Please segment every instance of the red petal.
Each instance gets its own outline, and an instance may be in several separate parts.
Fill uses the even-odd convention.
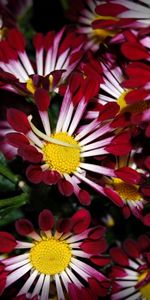
[[[103,296],[100,294],[101,290],[100,283],[94,278],[89,278],[88,281],[90,288],[93,292],[94,293],[97,295],[100,295]]]
[[[149,124],[146,129],[145,134],[146,137],[150,137],[150,124]]]
[[[143,100],[150,94],[150,91],[149,90],[139,89],[138,90],[134,90],[129,92],[125,97],[125,101],[129,104],[133,104]]]
[[[90,259],[93,263],[99,266],[104,266],[108,265],[111,261],[111,259],[106,257],[101,256],[103,257],[99,256],[92,256]]]
[[[138,247],[138,245],[135,241],[131,239],[127,239],[123,244],[124,249],[129,256],[133,258],[139,258],[140,254]]]
[[[73,224],[72,220],[68,218],[60,220],[59,219],[57,226],[57,231],[60,232],[66,233],[71,232]]]
[[[124,181],[129,184],[139,184],[139,183],[141,179],[141,175],[135,170],[129,167],[122,167],[115,171],[116,176],[120,178]]]
[[[75,300],[79,300],[80,291],[79,291],[78,287],[74,284],[69,282],[68,285],[68,289],[69,299]]]
[[[117,23],[117,21],[116,20],[112,20],[110,19],[106,20],[96,19],[98,20],[94,20],[91,25],[92,25],[93,30],[94,29],[97,29],[102,28],[100,29],[105,28],[109,28],[107,29],[111,28],[112,29]]]
[[[126,74],[130,77],[137,78],[137,76],[140,80],[141,76],[141,72],[142,73],[142,77],[148,78],[146,79],[149,80],[150,74],[150,67],[144,63],[140,62],[134,62],[129,64],[128,64],[125,70]]]
[[[147,50],[142,45],[137,42],[136,44],[136,42],[132,43],[131,42],[127,42],[125,43],[121,46],[121,50],[124,55],[129,59],[132,60],[136,60],[147,59],[149,56],[149,54]]]
[[[88,235],[88,238],[94,240],[100,239],[104,234],[106,230],[106,228],[102,226],[98,226],[98,227],[91,229]]]
[[[39,152],[38,151],[34,146],[30,145],[24,145],[18,149],[18,155],[20,155],[23,159],[33,163],[37,163],[41,162],[41,161],[43,157],[43,155]]]
[[[17,58],[17,52],[13,49],[12,48],[8,43],[5,39],[5,42],[3,39],[0,44],[0,48],[1,52],[0,51],[1,60],[5,63],[9,62],[9,60],[16,60]]]
[[[144,186],[143,187],[142,186],[140,190],[144,195],[146,197],[150,197],[150,186]]]
[[[144,163],[147,169],[148,168],[150,171],[150,156],[147,156],[144,162]]]
[[[46,184],[50,185],[55,184],[60,180],[61,176],[57,171],[53,171],[47,170],[43,172],[43,182]]]
[[[34,231],[33,225],[32,224],[29,220],[25,219],[20,219],[18,220],[17,220],[15,224],[17,232],[21,235],[25,236],[30,234],[30,233]]]
[[[116,128],[121,127],[125,127],[129,125],[130,125],[131,114],[128,112],[124,112],[126,113],[122,113],[117,116],[114,120],[114,121],[111,122],[111,127]]]
[[[72,217],[71,219],[73,223],[73,232],[77,234],[82,232],[86,230],[89,226],[91,221],[91,217],[89,212],[88,211],[84,209],[81,209],[75,213]]]
[[[36,50],[41,50],[39,49],[43,48],[44,44],[44,38],[42,33],[38,33],[34,36],[33,40],[34,48],[35,46]]]
[[[101,15],[102,16],[114,16],[114,17],[122,13],[123,12],[128,10],[127,8],[122,5],[113,3],[108,3],[106,4],[101,4],[97,6],[95,10],[97,14]]]
[[[123,277],[127,276],[127,272],[124,270],[125,269],[118,266],[113,266],[112,269],[111,274],[110,274],[112,278],[116,279],[114,278],[118,277]]]
[[[2,272],[4,273],[0,274],[0,297],[2,295],[5,289],[7,277],[7,272]]]
[[[67,196],[67,197],[71,196],[74,190],[73,191],[73,187],[71,183],[64,179],[61,179],[58,183],[58,187],[61,194]]]
[[[130,217],[131,213],[129,208],[126,204],[126,206],[124,206],[122,211],[123,213],[124,218],[126,218],[126,219]]]
[[[40,88],[36,89],[36,90],[34,95],[35,101],[39,111],[47,111],[50,103],[50,97],[47,91],[41,88]]]
[[[80,246],[80,247],[84,252],[95,255],[95,254],[99,254],[104,252],[107,248],[107,243],[105,239],[103,237],[102,239],[94,241],[95,240],[86,239]]]
[[[12,29],[8,31],[8,41],[12,48],[16,49],[17,50],[23,52],[25,48],[25,39],[23,35],[19,30],[15,28],[16,29]]]
[[[115,155],[121,156],[124,155],[128,154],[131,149],[130,139],[130,135],[131,136],[129,132],[128,131],[123,133],[122,133],[117,136],[111,141],[110,145],[105,147],[105,150]]]
[[[9,133],[6,135],[6,139],[11,146],[12,144],[12,146],[17,148],[23,145],[28,145],[29,143],[28,139],[22,134],[18,133]]]
[[[31,129],[29,122],[27,118],[27,117],[24,112],[18,110],[13,108],[11,108],[7,110],[7,119],[9,123],[12,127],[14,130],[19,131],[25,134],[29,132]]]
[[[90,195],[87,191],[83,190],[80,190],[78,196],[79,200],[82,205],[88,205],[86,206],[90,205],[91,201],[91,199]]]
[[[10,252],[16,247],[17,243],[15,237],[9,233],[1,231],[0,234],[0,252],[4,253],[8,253]]]
[[[39,224],[39,226],[41,230],[46,231],[51,230],[54,224],[54,219],[53,215],[51,211],[47,209],[44,209],[39,215],[39,220],[38,218]]]
[[[120,248],[119,247],[115,247],[110,250],[110,254],[114,262],[121,265],[122,266],[127,266],[129,265],[129,261],[127,256],[124,251]]]
[[[80,289],[80,293],[78,299],[81,300],[85,299],[88,300],[92,300],[90,299],[94,300],[97,300],[97,296],[91,292],[91,290],[87,288],[81,287]]]
[[[45,50],[48,51],[53,45],[53,41],[55,36],[55,32],[53,31],[49,32],[48,32],[44,38],[44,42]]]
[[[143,235],[140,236],[137,241],[138,243],[139,249],[140,247],[141,252],[148,250],[150,246],[150,240],[148,236],[143,234]]]
[[[143,221],[144,225],[149,226],[150,226],[150,213],[146,214],[143,218]]]
[[[138,88],[142,87],[142,89],[144,85],[147,84],[148,80],[147,77],[138,77],[136,78],[132,78],[127,80],[122,83],[122,86],[125,88]]]
[[[100,116],[98,117],[99,121],[104,121],[112,118],[119,112],[120,108],[120,107],[116,102],[113,102],[105,104],[100,112]]]
[[[105,193],[117,206],[122,207],[124,206],[124,203],[120,196],[114,191],[112,189],[105,187],[104,190]]]
[[[26,171],[26,175],[29,180],[33,183],[37,184],[41,182],[43,178],[43,174],[42,169],[38,166],[36,166],[32,165],[28,167]]]

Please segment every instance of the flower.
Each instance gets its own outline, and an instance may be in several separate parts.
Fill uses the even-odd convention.
[[[113,300],[130,299],[134,300],[138,299],[141,300],[150,299],[150,257],[149,253],[150,247],[150,240],[147,234],[139,237],[137,241],[131,240],[133,239],[128,239],[124,242],[122,247],[115,247],[110,250],[110,254],[114,262],[111,273],[111,277],[113,281],[113,292],[111,298]]]
[[[98,49],[100,43],[105,41],[107,37],[107,40],[116,41],[124,31],[128,28],[133,29],[147,28],[150,24],[149,16],[150,14],[150,6],[147,0],[140,0],[135,3],[131,0],[126,0],[122,2],[121,0],[106,0],[102,1],[98,0],[97,1],[91,0],[87,1],[81,0],[75,2],[70,0],[71,4],[71,8],[68,14],[71,19],[77,23],[77,31],[87,36],[87,47],[93,49],[94,51]]]
[[[101,43],[107,38],[105,37],[110,37],[114,36],[115,32],[113,31],[101,28],[95,29],[93,27],[93,23],[101,17],[96,13],[96,8],[99,2],[99,1],[90,0],[86,1],[82,0],[76,1],[70,0],[70,8],[67,15],[70,19],[76,22],[77,26],[77,32],[86,36],[87,42],[85,46],[85,49],[90,49],[94,51],[98,50],[99,48],[100,43]]]
[[[130,133],[126,131],[117,135],[111,125],[111,119],[116,112],[111,109],[111,107],[105,109],[105,105],[101,110],[99,116],[95,119],[85,124],[80,124],[83,119],[91,92],[88,85],[89,81],[85,84],[83,92],[75,95],[76,90],[79,91],[77,80],[71,83],[70,87],[67,88],[60,110],[58,119],[56,123],[56,127],[52,132],[48,114],[48,110],[50,99],[46,91],[42,89],[37,89],[35,95],[35,100],[44,129],[45,133],[36,128],[32,121],[32,116],[27,116],[21,111],[14,109],[9,109],[7,114],[8,122],[16,132],[7,135],[8,143],[17,148],[18,148],[18,154],[25,160],[34,164],[30,165],[27,169],[26,175],[30,181],[37,184],[42,181],[47,184],[58,184],[59,191],[64,195],[69,196],[74,192],[82,204],[90,204],[90,196],[88,192],[80,188],[80,183],[84,182],[99,192],[105,195],[108,193],[109,189],[105,192],[105,187],[96,183],[96,179],[89,179],[87,175],[88,171],[97,176],[97,174],[113,177],[116,177],[114,169],[108,167],[106,168],[92,161],[96,156],[102,156],[111,153],[117,155],[123,155],[129,152],[131,148],[130,141]],[[118,203],[120,201],[117,196]]]
[[[107,178],[106,177],[105,182],[109,187],[111,186],[121,198],[123,203],[122,210],[122,211],[126,219],[130,216],[131,212],[133,215],[141,220],[143,219],[142,215],[143,209],[146,203],[147,203],[143,188],[144,188],[144,178],[146,182],[146,171],[144,175],[144,170],[138,168],[138,167],[135,160],[134,159],[134,154],[137,151],[133,151],[128,155],[117,158],[116,167],[118,168],[115,173],[120,177],[112,178]],[[121,178],[120,171],[123,173],[123,178]],[[128,173],[128,169],[130,166],[130,176]],[[136,183],[134,181],[135,179]]]
[[[3,83],[2,88],[18,93],[31,96],[33,95],[37,87],[41,87],[51,92],[55,90],[59,85],[61,80],[63,82],[70,74],[74,69],[82,57],[83,53],[82,47],[83,45],[83,39],[72,32],[68,32],[64,28],[56,34],[54,32],[50,32],[44,37],[40,32],[33,39],[36,55],[35,68],[32,64],[26,52],[26,43],[23,34],[17,29],[14,28],[8,31],[7,39],[0,42],[0,65],[2,70],[0,73],[0,79]]]
[[[83,299],[82,296],[93,296],[95,300],[97,295],[106,295],[109,283],[106,277],[92,266],[93,264],[102,265],[109,262],[109,258],[103,256],[103,252],[105,251],[107,246],[104,237],[105,228],[101,226],[94,227],[88,229],[91,221],[90,215],[87,210],[81,209],[78,211],[69,219],[58,220],[57,229],[54,229],[54,217],[50,210],[44,209],[39,215],[38,219],[40,231],[35,231],[31,222],[26,219],[19,219],[16,223],[16,229],[19,234],[29,238],[28,242],[16,240],[14,236],[9,233],[4,232],[0,232],[0,251],[8,253],[9,257],[1,261],[0,276],[1,282],[0,289],[1,293],[11,285],[20,279],[24,284],[17,295],[17,299],[23,295],[27,295],[29,299],[39,296],[41,300],[49,299],[51,292],[51,285],[55,283],[58,300],[67,299],[67,294],[72,299]],[[10,255],[12,251],[13,256]]]
[[[98,97],[94,101],[99,105],[108,103],[112,106],[116,102],[119,106],[118,114],[115,119],[112,126],[117,127],[135,126],[138,121],[143,120],[148,116],[150,105],[149,73],[149,67],[142,63],[131,63],[124,68],[116,63],[117,57],[109,54],[103,57],[102,60],[101,65],[103,69],[103,81],[100,85]],[[95,107],[95,111],[90,111],[88,117],[98,117],[98,112]],[[141,73],[142,72],[143,76],[141,79]],[[127,75],[129,78],[128,80]]]

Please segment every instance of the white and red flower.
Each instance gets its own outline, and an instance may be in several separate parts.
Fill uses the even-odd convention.
[[[131,0],[103,0],[105,1],[97,0],[93,0],[83,1],[85,0],[71,1],[71,8],[69,12],[69,17],[77,23],[77,28],[78,32],[83,34],[88,38],[87,47],[96,50],[99,48],[99,44],[107,38],[111,38],[111,41],[116,41],[118,34],[119,36],[119,40],[122,32],[128,28],[133,29],[147,28],[150,24],[150,5],[149,0],[141,0],[134,2]]]
[[[97,176],[103,175],[111,177],[119,177],[115,173],[114,169],[110,167],[103,167],[97,160],[94,164],[94,157],[102,157],[110,153],[119,156],[125,155],[131,150],[130,137],[130,133],[126,130],[122,133],[116,134],[115,129],[111,127],[111,122],[117,111],[111,109],[111,107],[103,106],[99,113],[98,117],[90,122],[82,123],[88,102],[91,91],[87,83],[83,87],[82,93],[78,93],[77,81],[73,81],[66,91],[60,110],[58,119],[56,123],[56,127],[52,132],[48,111],[50,100],[48,93],[42,89],[37,89],[35,93],[35,100],[44,130],[44,132],[36,128],[32,121],[32,115],[28,116],[21,111],[14,109],[9,109],[7,114],[8,122],[16,132],[7,135],[7,139],[10,144],[18,149],[18,154],[25,160],[33,164],[27,168],[26,175],[30,181],[36,184],[42,182],[49,185],[58,184],[59,191],[64,195],[69,196],[74,192],[82,204],[90,204],[90,196],[88,192],[80,188],[80,183],[84,182],[99,192],[107,196],[112,192],[118,205],[123,202],[115,192],[96,183]],[[88,178],[89,173],[93,174],[95,179]],[[119,174],[123,176],[121,169]],[[75,93],[77,88],[77,95]]]
[[[150,240],[148,236],[144,235],[139,237],[137,241],[131,240],[133,239],[128,239],[124,242],[122,247],[115,247],[110,250],[110,254],[114,262],[114,266],[112,267],[111,276],[113,283],[113,290],[111,298],[113,300],[120,300],[124,299],[129,300],[150,300],[150,253],[149,255],[150,247]]]
[[[116,158],[116,168],[120,168],[114,173],[118,174],[118,178],[105,178],[105,183],[108,187],[112,187],[121,198],[123,203],[122,207],[122,211],[125,218],[127,218],[132,214],[137,218],[143,221],[143,210],[145,206],[148,201],[147,200],[146,193],[144,193],[144,189],[145,185],[144,182],[146,182],[146,173],[147,172],[142,169],[138,168],[138,167],[135,160],[134,159],[134,151],[128,155]],[[124,173],[123,178],[121,178],[120,169]],[[134,183],[134,179],[136,179],[136,183]],[[128,170],[130,170],[129,174],[128,175]],[[126,172],[126,177],[125,179],[125,174]]]
[[[115,62],[116,57],[109,54],[103,57],[101,64],[103,70],[102,74],[103,82],[100,83],[100,87],[98,97],[92,101],[100,105],[105,104],[112,106],[117,104],[121,108],[118,110],[118,114],[114,120],[113,125],[115,127],[124,127],[134,125],[138,123],[150,120],[149,114],[150,110],[150,80],[149,82],[150,74],[150,70],[149,66],[144,63],[140,62],[133,62],[122,68]],[[98,116],[97,106],[96,105],[93,111],[88,112],[87,118],[93,118]],[[141,73],[143,74],[141,79]],[[116,108],[114,106],[113,110]]]
[[[33,41],[35,49],[35,61],[33,65],[26,51],[26,42],[22,33],[17,29],[12,29],[8,31],[7,37],[8,38],[0,42],[0,69],[1,67],[0,75],[1,87],[14,92],[22,94],[34,95],[35,89],[42,86],[45,89],[51,92],[55,90],[71,73],[81,59],[83,54],[82,46],[84,42],[82,36],[78,36],[73,32],[69,32],[64,28],[56,34],[53,32],[49,32],[45,37],[40,33],[36,34]]]
[[[71,218],[60,220],[54,230],[54,218],[51,211],[45,209],[40,213],[38,221],[39,223],[39,231],[35,231],[34,227],[30,221],[26,219],[19,219],[16,223],[16,229],[19,234],[30,239],[26,241],[17,240],[12,234],[5,232],[0,232],[0,252],[8,253],[8,258],[2,260],[0,266],[0,292],[1,294],[17,281],[23,282],[15,299],[27,299],[35,299],[48,300],[51,293],[51,285],[55,284],[56,288],[56,293],[58,300],[64,300],[69,298],[73,300],[78,299],[97,299],[98,295],[103,296],[107,295],[109,284],[108,279],[100,272],[93,267],[94,265],[101,266],[108,264],[111,260],[102,254],[106,250],[107,246],[104,236],[105,228],[100,226],[89,228],[91,220],[89,212],[83,209],[76,212]]]

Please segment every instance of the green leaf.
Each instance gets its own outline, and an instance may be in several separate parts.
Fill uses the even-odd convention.
[[[0,155],[0,174],[11,181],[12,182],[16,184],[19,180],[19,177],[11,171],[5,158],[2,154],[1,152]]]
[[[8,207],[10,208],[7,208],[0,210],[0,227],[2,227],[12,222],[13,222],[18,219],[24,216],[23,215],[23,214],[20,209],[16,208],[12,207],[14,208]]]
[[[7,194],[8,194],[8,195],[16,190],[16,184],[11,181],[10,180],[6,178],[1,175],[0,176],[0,190],[2,195]]]

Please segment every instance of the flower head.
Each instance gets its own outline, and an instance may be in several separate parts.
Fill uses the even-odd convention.
[[[64,27],[61,31],[56,34],[54,32],[50,32],[44,37],[40,32],[33,39],[36,54],[35,63],[35,67],[31,62],[26,51],[26,42],[22,33],[17,29],[12,29],[8,31],[7,39],[0,42],[0,65],[2,70],[0,75],[0,79],[3,83],[3,88],[25,95],[33,95],[36,89],[41,86],[51,93],[55,88],[59,86],[60,82],[65,80],[74,69],[81,58],[83,53],[82,48],[84,39],[71,32],[67,32]]]
[[[106,242],[103,236],[105,231],[104,227],[100,226],[94,228],[88,229],[91,220],[89,214],[86,210],[82,209],[77,212],[69,219],[60,220],[57,225],[57,229],[54,229],[54,218],[50,210],[43,210],[39,216],[39,225],[40,231],[35,231],[31,222],[26,219],[19,219],[16,223],[16,228],[19,234],[30,238],[30,241],[25,242],[16,240],[12,235],[4,232],[0,232],[0,251],[9,253],[14,252],[13,256],[2,260],[1,262],[0,277],[3,282],[0,287],[2,292],[19,279],[25,283],[16,296],[27,295],[31,299],[35,296],[39,296],[41,300],[49,299],[51,291],[50,285],[55,283],[57,292],[57,296],[59,300],[64,299],[69,295],[71,299],[77,299],[75,295],[89,294],[93,292],[93,296],[103,293],[107,294],[106,288],[107,278],[101,273],[91,266],[92,262],[103,265],[103,253],[106,248]],[[99,289],[94,291],[94,287],[99,283]],[[21,251],[17,255],[17,250]],[[83,299],[80,295],[78,299]]]
[[[148,236],[144,235],[139,237],[137,241],[131,240],[133,239],[128,239],[123,243],[123,247],[115,247],[110,250],[110,254],[114,262],[111,273],[111,277],[113,281],[113,292],[111,298],[112,300],[133,299],[138,299],[143,300],[145,299],[150,300],[150,258],[149,254],[150,246],[150,240]]]
[[[56,128],[52,131],[48,114],[49,96],[46,91],[42,89],[38,89],[35,94],[35,100],[44,129],[45,133],[39,130],[32,122],[32,116],[27,116],[21,111],[14,109],[8,110],[8,122],[16,132],[11,134],[7,135],[8,141],[10,144],[18,148],[18,154],[25,160],[34,163],[27,168],[27,177],[34,183],[39,183],[43,181],[47,184],[58,184],[59,191],[64,195],[69,196],[74,192],[82,204],[90,204],[90,197],[88,192],[80,188],[80,183],[83,182],[94,188],[97,191],[106,195],[104,187],[96,183],[95,179],[89,179],[87,175],[90,172],[97,176],[97,174],[116,177],[114,169],[108,167],[104,167],[92,161],[96,156],[102,156],[111,153],[117,155],[122,155],[130,152],[130,136],[129,132],[120,133],[116,135],[115,131],[111,126],[111,117],[115,116],[110,106],[109,109],[104,106],[100,112],[98,117],[90,122],[82,124],[89,98],[88,90],[88,86],[84,86],[85,90],[84,96],[81,94],[77,97],[71,97],[72,90],[76,91],[76,80],[71,86],[67,88],[60,110]]]
[[[77,30],[81,33],[87,36],[87,47],[96,50],[98,49],[100,43],[104,41],[107,38],[111,38],[111,41],[116,41],[116,36],[120,35],[128,28],[133,29],[133,28],[137,29],[145,27],[147,28],[150,24],[149,16],[150,12],[150,6],[147,0],[140,0],[135,3],[131,0],[127,0],[123,1],[119,0],[104,0],[106,1],[95,0],[97,1],[91,0],[88,1],[80,0],[75,2],[71,0],[71,8],[69,12],[69,15],[71,19],[77,22]]]
[[[139,62],[138,63],[134,62],[126,66],[126,68],[120,67],[120,63],[116,64],[117,57],[110,54],[103,57],[101,63],[103,70],[103,81],[100,85],[98,97],[94,100],[98,105],[105,104],[114,105],[114,101],[119,107],[118,114],[111,125],[117,128],[118,127],[135,126],[135,124],[143,120],[148,120],[150,108],[150,100],[149,77],[149,67],[143,63]],[[89,113],[89,118],[98,116],[98,111],[94,111]],[[141,79],[141,73],[142,72],[143,76]],[[116,108],[114,106],[113,110]]]

